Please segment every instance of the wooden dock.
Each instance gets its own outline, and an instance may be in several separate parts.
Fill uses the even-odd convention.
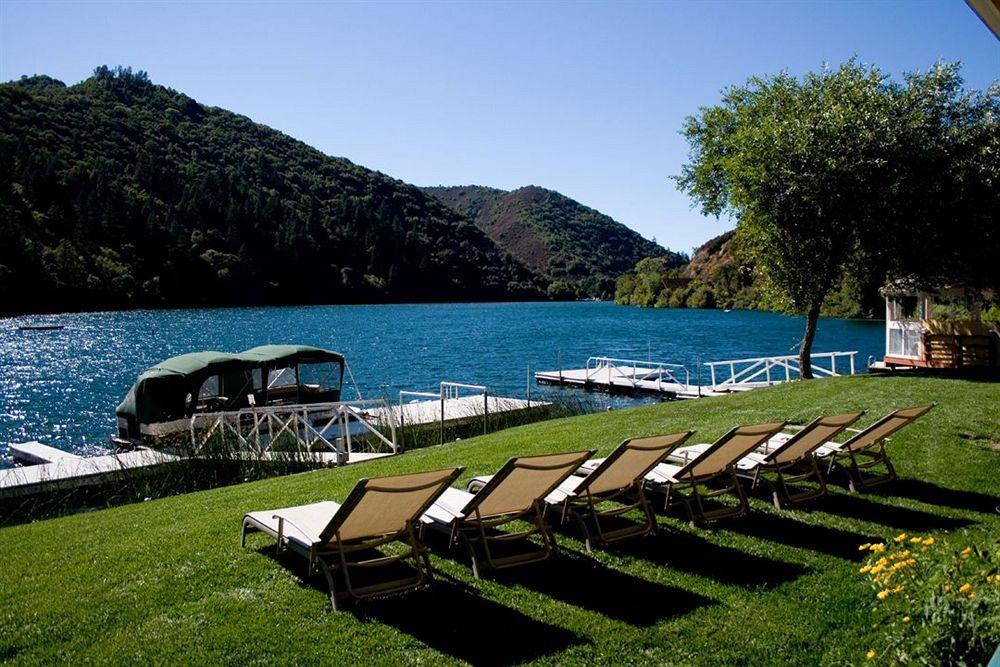
[[[374,413],[383,421],[391,420],[402,427],[441,426],[447,427],[458,426],[481,421],[489,417],[534,411],[542,412],[548,409],[550,403],[513,398],[488,395],[467,395],[441,400],[421,400],[406,402],[381,409]]]
[[[538,372],[534,375],[538,384],[581,388],[586,390],[629,395],[655,395],[667,400],[680,400],[723,395],[729,392],[717,391],[691,382],[690,374],[684,366],[678,364],[599,357],[590,357],[585,368]]]
[[[789,381],[799,376],[798,357],[793,355],[708,362],[704,364],[710,375],[710,385],[692,382],[690,369],[681,364],[590,356],[584,368],[537,372],[534,377],[539,384],[562,386],[629,395],[655,395],[667,400],[677,400],[724,396],[736,392],[748,391]],[[854,357],[858,352],[814,353],[813,374],[818,377],[830,377],[840,375],[836,360],[847,361],[850,374],[855,374]],[[829,361],[829,368],[819,364],[822,360]]]
[[[90,457],[82,457],[38,443],[34,442],[10,445],[12,456],[17,460],[26,460],[28,455],[35,464],[0,469],[0,499],[26,495],[58,489],[66,489],[109,482],[122,475],[141,474],[145,471],[181,462],[184,458],[168,452],[144,448],[121,453]],[[338,454],[334,452],[295,453],[296,458],[302,460],[308,459],[320,466],[338,465]],[[393,455],[393,452],[351,452],[346,463],[357,463]],[[248,458],[280,460],[288,454],[248,454]]]
[[[165,450],[141,448],[126,452],[92,457],[84,457],[33,441],[9,446],[11,458],[24,465],[0,470],[0,498],[26,495],[56,489],[63,489],[109,482],[122,475],[140,474],[150,469],[178,463],[186,458]],[[393,424],[397,427],[449,427],[475,423],[499,415],[548,410],[548,403],[496,396],[487,393],[460,396],[449,390],[435,395],[435,400],[419,400],[391,405],[381,400],[376,407],[353,406],[346,410],[345,426],[358,442],[363,440],[366,430],[374,424]],[[390,451],[356,451],[341,437],[330,437],[331,451],[308,451],[307,446],[293,454],[297,460],[309,460],[319,466],[329,466],[351,464],[395,455],[399,451],[392,442]],[[249,460],[279,460],[288,457],[289,453],[248,450],[243,456]],[[403,392],[425,396],[419,392]],[[355,415],[361,419],[349,419]],[[338,432],[333,428],[331,436]]]

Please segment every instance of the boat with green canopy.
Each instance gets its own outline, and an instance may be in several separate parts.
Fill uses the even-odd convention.
[[[341,353],[305,345],[263,345],[238,353],[208,351],[188,353],[161,361],[141,374],[116,410],[119,439],[140,445],[150,439],[187,429],[194,414],[228,412],[261,407],[331,403],[340,401],[346,363]]]

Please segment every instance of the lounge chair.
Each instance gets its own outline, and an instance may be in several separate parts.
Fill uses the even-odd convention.
[[[308,575],[324,574],[329,587],[331,603],[335,611],[341,598],[364,598],[407,590],[430,583],[432,575],[425,548],[418,539],[420,516],[462,472],[463,468],[450,469],[371,479],[360,479],[343,504],[328,501],[281,509],[247,513],[243,520],[241,546],[245,546],[247,532],[262,531],[276,538],[278,553],[291,551],[308,558]],[[350,575],[355,568],[365,570],[407,562],[416,569],[413,575],[364,586],[355,586]],[[401,555],[372,555],[371,550],[397,541],[406,546]],[[333,575],[342,571],[346,586],[346,591],[337,592]]]
[[[736,463],[736,474],[751,481],[751,490],[763,482],[769,486],[774,504],[776,508],[822,497],[826,492],[825,480],[813,454],[816,450],[833,439],[863,415],[864,410],[832,416],[820,417],[803,427],[785,427],[795,429],[794,433],[778,433]],[[691,447],[683,447],[671,453],[668,459],[684,461],[681,457],[699,453],[704,446],[695,445]],[[815,485],[805,490],[793,492],[789,485],[810,482]]]
[[[656,530],[656,520],[644,492],[644,477],[673,450],[690,437],[693,430],[680,433],[625,440],[607,458],[590,460],[579,470],[561,483],[544,498],[548,510],[558,511],[561,523],[571,519],[575,520],[582,530],[587,551],[590,552],[594,543],[609,543],[635,536],[642,536]],[[640,510],[644,517],[644,522],[610,530],[602,526],[601,521],[628,513],[633,510]],[[474,491],[491,481],[489,475],[470,480],[469,490]],[[611,509],[599,510],[598,503],[615,502],[618,506]]]
[[[746,497],[736,475],[736,463],[784,428],[785,421],[735,427],[714,443],[700,447],[697,453],[690,454],[689,458],[678,465],[663,463],[658,465],[646,476],[647,488],[665,494],[664,508],[668,509],[677,503],[683,504],[691,521],[700,520],[708,521],[726,517],[740,516],[746,513],[749,508]],[[711,510],[705,510],[704,501],[728,493],[735,492],[739,503],[734,507],[724,506]],[[698,487],[709,487],[723,481],[723,486],[700,492]]]
[[[449,534],[449,548],[460,542],[465,545],[471,559],[474,576],[479,579],[481,566],[475,547],[481,546],[485,557],[483,566],[499,569],[545,560],[556,550],[556,542],[543,515],[543,499],[576,470],[594,451],[590,450],[548,455],[511,458],[476,494],[450,487],[424,512],[421,519],[425,526]],[[506,543],[525,542],[534,534],[542,538],[542,548],[523,553],[497,557],[490,546]],[[530,529],[509,533],[498,529],[514,521],[524,521],[534,525]]]
[[[827,473],[833,472],[834,467],[841,467],[847,472],[850,490],[855,492],[893,481],[896,477],[895,469],[885,450],[885,444],[890,436],[931,410],[935,404],[897,410],[887,415],[863,430],[849,429],[844,430],[855,434],[843,443],[830,441],[816,450],[816,456],[828,461]],[[885,466],[885,472],[864,477],[863,471],[879,466]]]

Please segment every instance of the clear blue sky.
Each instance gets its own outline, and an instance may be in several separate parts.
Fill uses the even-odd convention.
[[[686,145],[678,133],[684,117],[718,100],[720,88],[754,75],[788,69],[795,74],[856,55],[894,75],[928,67],[939,59],[963,61],[967,86],[984,88],[1000,76],[1000,44],[962,0],[889,2],[519,3],[167,3],[31,2],[0,0],[0,80],[43,72],[71,84],[86,78],[96,65],[127,65],[148,71],[152,80],[281,130],[324,151],[415,184],[480,184],[509,189],[530,183],[556,189],[677,250],[688,250],[731,225],[700,217],[669,179],[685,160]]]

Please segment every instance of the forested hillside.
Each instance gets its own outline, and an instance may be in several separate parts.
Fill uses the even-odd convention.
[[[617,277],[631,270],[640,259],[651,256],[662,258],[667,267],[680,267],[687,261],[687,257],[663,248],[610,217],[557,192],[530,185],[511,191],[479,186],[456,186],[452,187],[428,187],[423,189],[470,218],[495,242],[514,257],[541,274],[549,281],[549,294],[554,297],[611,297]]]
[[[702,244],[694,253],[689,263],[682,268],[667,267],[657,258],[648,258],[638,262],[633,269],[619,278],[616,285],[615,301],[624,305],[663,307],[720,308],[758,310],[782,310],[780,304],[770,303],[754,272],[753,262],[740,253],[736,245],[735,231],[728,231]],[[866,276],[853,275],[830,294],[824,303],[823,314],[836,317],[859,318],[883,317],[884,303],[878,289],[884,284],[884,274],[873,271]]]
[[[90,79],[70,87],[42,75],[0,85],[0,309],[0,313],[171,305],[353,302],[470,299],[536,298],[544,294],[546,282],[501,250],[475,225],[417,188],[321,152],[238,114],[202,105],[183,94],[151,83],[145,73],[100,67]]]

